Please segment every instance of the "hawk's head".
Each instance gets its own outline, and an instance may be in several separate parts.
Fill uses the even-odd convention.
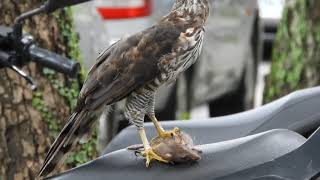
[[[208,0],[175,0],[175,2],[173,6],[172,11],[178,11],[184,14],[185,14],[185,16],[189,15],[194,17],[199,16],[204,19],[204,23],[206,21],[209,15],[209,5]]]

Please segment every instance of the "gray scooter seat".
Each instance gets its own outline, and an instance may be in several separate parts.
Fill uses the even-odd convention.
[[[170,165],[153,162],[150,168],[145,168],[145,163],[143,159],[135,156],[133,152],[124,149],[110,153],[99,158],[84,165],[61,174],[49,179],[56,180],[100,180],[104,179],[133,180],[149,179],[156,180],[174,179],[193,180],[199,179],[203,180],[216,179],[235,173],[242,170],[248,169],[273,160],[286,154],[296,149],[306,141],[304,137],[294,132],[287,130],[272,130],[266,132],[237,139],[216,143],[201,145],[199,147],[203,152],[201,160],[196,163],[192,164]]]
[[[320,87],[315,87],[294,92],[288,95],[259,108],[245,112],[232,115],[202,120],[174,121],[163,121],[161,123],[165,129],[171,129],[175,127],[178,127],[192,136],[194,139],[195,144],[206,144],[229,140],[263,132],[273,129],[288,129],[302,134],[311,131],[320,126],[320,115],[319,111],[320,103]],[[130,126],[119,133],[106,147],[103,154],[109,153],[113,151],[128,147],[133,144],[141,144],[136,128],[132,126]],[[152,123],[145,123],[146,132],[149,138],[156,136],[156,132]]]

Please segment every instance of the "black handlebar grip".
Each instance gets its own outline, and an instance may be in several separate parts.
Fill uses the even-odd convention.
[[[71,77],[76,77],[78,74],[80,70],[80,65],[78,62],[74,61],[62,56],[44,49],[40,48],[35,45],[31,45],[28,52],[32,60],[37,63],[54,70],[65,74]]]

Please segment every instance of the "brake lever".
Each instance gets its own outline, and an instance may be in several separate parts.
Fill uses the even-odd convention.
[[[13,64],[12,64],[10,59],[12,58],[9,54],[3,51],[0,51],[0,68],[3,68],[7,67],[11,69],[17,73],[19,75],[25,79],[31,86],[31,88],[33,91],[37,89],[37,85],[33,78],[28,75],[22,70]]]
[[[19,75],[25,79],[31,86],[31,90],[35,91],[37,89],[37,85],[33,78],[25,73],[25,72],[17,67],[17,66],[10,64],[9,67],[11,69],[17,73]]]

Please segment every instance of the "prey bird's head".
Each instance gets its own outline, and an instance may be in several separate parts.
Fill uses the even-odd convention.
[[[195,17],[200,17],[205,21],[202,23],[205,23],[209,15],[209,5],[208,0],[175,0],[175,2],[173,6],[172,11],[176,11],[184,14],[187,15]]]

